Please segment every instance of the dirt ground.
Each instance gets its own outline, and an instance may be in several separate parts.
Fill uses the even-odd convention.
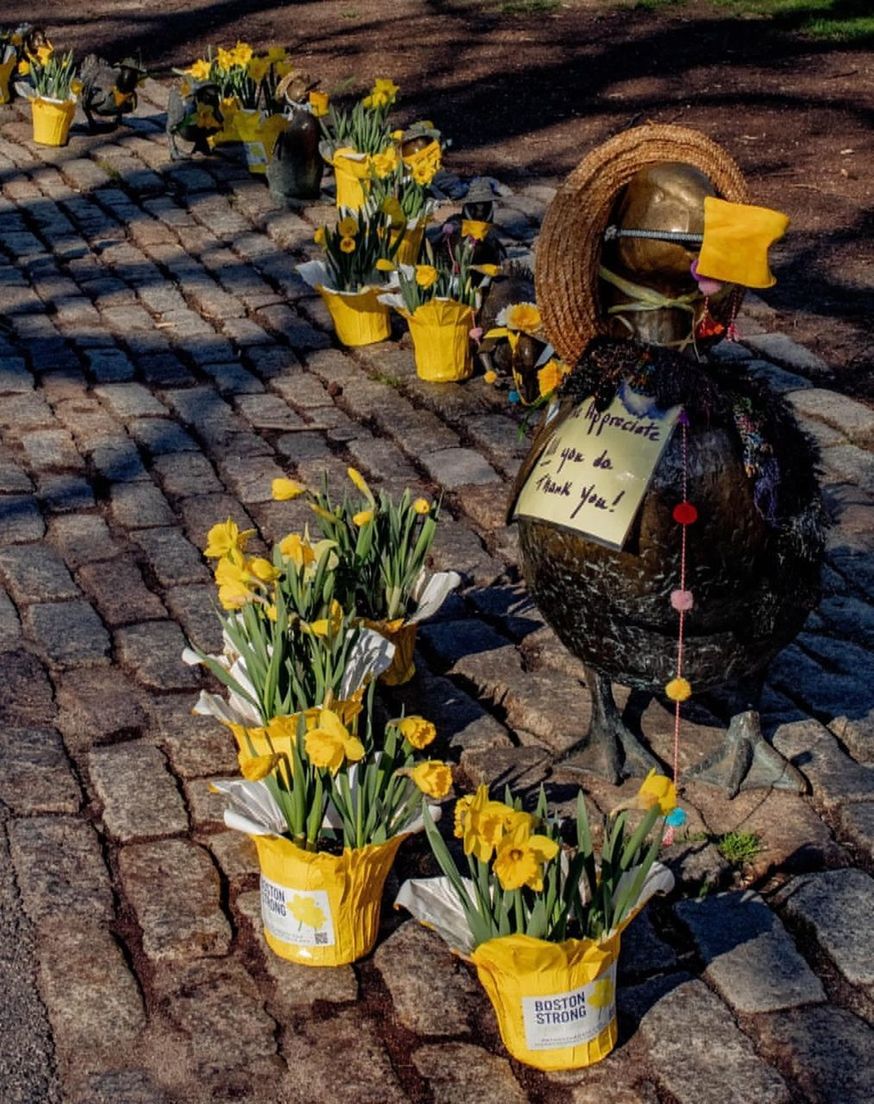
[[[399,118],[430,117],[454,142],[448,164],[458,172],[487,172],[512,185],[536,177],[557,184],[591,147],[622,128],[646,119],[695,126],[726,146],[748,175],[756,201],[785,210],[793,218],[790,234],[773,258],[780,284],[763,296],[778,313],[777,327],[812,349],[834,368],[838,388],[874,401],[874,360],[868,326],[874,311],[874,182],[874,55],[858,45],[852,48],[781,31],[766,20],[741,18],[700,1],[646,12],[619,0],[572,0],[553,11],[509,16],[497,0],[324,0],[282,3],[275,0],[84,0],[72,7],[66,0],[6,1],[3,22],[29,18],[44,22],[56,44],[84,53],[94,49],[113,59],[137,50],[157,75],[196,57],[210,44],[283,42],[327,91],[363,89],[375,75],[391,75],[402,87]]]

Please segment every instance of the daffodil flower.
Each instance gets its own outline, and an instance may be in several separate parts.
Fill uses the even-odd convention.
[[[493,868],[502,888],[507,892],[526,886],[536,892],[543,890],[543,873],[545,865],[556,857],[559,850],[559,844],[545,835],[531,835],[528,827],[521,823],[502,839],[498,846]]]
[[[396,726],[406,741],[415,749],[422,750],[433,742],[436,736],[436,728],[433,723],[418,715],[409,715],[396,722]]]
[[[411,777],[413,782],[419,790],[427,796],[438,800],[444,798],[449,792],[452,786],[452,774],[450,768],[443,762],[435,760],[425,760],[411,769]]]
[[[306,492],[306,488],[300,483],[294,480],[283,477],[273,479],[271,486],[272,498],[277,501],[287,501],[298,497]]]
[[[243,552],[250,538],[256,534],[254,529],[241,531],[238,526],[232,519],[228,518],[226,522],[217,524],[210,529],[207,536],[207,546],[203,553],[208,558],[219,558]]]

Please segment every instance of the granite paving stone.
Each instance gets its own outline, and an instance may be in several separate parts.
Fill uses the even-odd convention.
[[[0,683],[4,688],[4,694],[0,695],[0,722],[6,725],[41,725],[53,723],[56,712],[53,699],[52,687],[45,670],[38,658],[22,648],[11,652],[0,653]]]
[[[154,745],[145,741],[131,741],[92,750],[88,756],[88,769],[92,783],[103,806],[102,819],[110,835],[124,843],[134,839],[185,833],[189,825],[186,809],[175,781],[168,770],[164,757]]]
[[[264,965],[273,984],[272,1002],[285,1017],[301,1009],[310,1008],[316,1001],[331,1004],[344,1004],[355,1001],[359,994],[359,986],[354,969],[350,966],[322,967],[317,970],[279,958],[263,947]],[[247,920],[259,942],[263,939],[260,892],[251,891],[237,895],[236,907]],[[214,846],[215,837],[211,837],[209,845]]]
[[[118,629],[115,636],[120,661],[140,683],[148,687],[164,690],[185,689],[196,686],[198,682],[197,675],[188,667],[182,663],[181,654],[186,644],[184,636],[177,624],[169,620],[139,623]]]
[[[44,511],[52,513],[66,513],[95,508],[96,502],[92,488],[86,478],[66,473],[60,474],[42,473],[38,480],[38,496]]]
[[[642,1017],[639,1030],[653,1066],[656,1081],[680,1104],[724,1104],[727,1085],[731,1087],[733,1104],[790,1104],[793,1095],[778,1072],[758,1057],[751,1042],[736,1025],[726,1006],[699,981],[689,980],[679,985],[656,1002]]]
[[[121,879],[142,931],[144,953],[154,962],[184,962],[202,957],[226,954],[230,946],[231,930],[220,905],[220,884],[218,874],[206,851],[182,838],[153,842],[128,844],[119,851],[118,861]]]
[[[169,987],[163,1002],[168,1018],[185,1040],[185,1062],[200,1080],[218,1075],[217,1093],[228,1092],[235,1076],[239,1077],[259,1059],[270,1059],[276,1054],[275,1022],[265,1009],[265,996],[241,963],[234,959],[201,959],[181,964],[173,976],[174,985]],[[272,1072],[271,1083],[279,1082],[281,1066],[277,1063],[266,1068]],[[232,1098],[242,1095],[234,1092]]]
[[[213,775],[219,772],[226,776],[236,773],[238,766],[235,741],[229,730],[212,717],[196,715],[192,712],[197,696],[193,694],[163,694],[150,699],[150,709],[154,722],[153,738],[167,754],[175,773],[184,779]]]
[[[139,732],[147,727],[149,720],[144,692],[126,675],[116,667],[97,667],[59,673],[55,679],[55,691],[58,708],[57,724],[64,737],[65,744],[74,754],[119,735],[130,735]]]
[[[415,920],[409,920],[379,946],[374,956],[374,963],[391,995],[396,1016],[404,1027],[420,1036],[455,1037],[469,1035],[474,1014],[482,1000],[482,994],[471,975],[436,934],[425,929]]]
[[[13,545],[0,550],[0,574],[12,598],[19,604],[79,597],[81,593],[72,578],[63,561],[52,548],[42,543]]]
[[[874,1082],[874,1032],[868,1024],[844,1009],[832,1006],[818,1006],[760,1018],[756,1022],[756,1030],[765,1055],[780,1063],[790,1074],[808,1099],[823,1104],[868,1104],[871,1098],[871,1086]]]
[[[187,538],[181,529],[173,527],[139,530],[132,536],[142,551],[150,570],[162,586],[168,587],[176,585],[203,582],[211,577],[201,553]]]
[[[705,973],[727,1003],[738,1012],[743,1014],[781,1011],[801,1005],[825,1001],[825,994],[821,984],[796,949],[776,915],[757,894],[748,891],[723,894],[698,900],[680,901],[675,908],[678,916],[689,928],[705,964]]]
[[[509,1061],[470,1044],[458,1042],[424,1045],[413,1052],[412,1061],[420,1075],[426,1080],[434,1104],[454,1104],[463,1100],[475,1100],[482,1104],[524,1104],[531,1099],[515,1078]]]
[[[21,643],[21,624],[15,606],[9,597],[4,591],[0,591],[0,652],[8,651],[19,648]]]
[[[146,1022],[140,989],[111,933],[93,922],[72,923],[60,916],[56,921],[44,923],[40,943],[40,971],[41,987],[47,1005],[59,1058],[69,1074],[75,1075],[103,1068],[125,1048],[134,1045],[141,1036]]]
[[[172,587],[166,592],[166,603],[171,613],[180,624],[189,642],[202,651],[210,653],[222,652],[223,643],[222,626],[217,614],[220,608],[217,601],[216,590],[214,584],[204,585],[195,584]]]
[[[874,802],[865,802],[857,804],[847,805],[840,810],[840,824],[842,833],[858,851],[860,855],[871,861],[874,857]]]
[[[74,813],[79,810],[81,799],[79,786],[74,776],[61,739],[56,730],[46,727],[16,727],[11,725],[3,728],[0,747],[0,799],[14,812],[20,814],[59,813]]]
[[[85,463],[77,450],[72,436],[66,429],[52,429],[48,430],[36,430],[29,433],[22,439],[22,445],[29,467],[35,471],[55,468],[60,469],[82,469]]]
[[[112,890],[109,874],[102,856],[100,838],[92,826],[72,816],[34,816],[12,820],[9,830],[11,855],[24,909],[32,922],[61,918],[70,923],[109,924],[114,916]]]
[[[283,1085],[283,1091],[289,1104],[312,1104],[312,1084],[318,1083],[325,1097],[336,1104],[405,1104],[409,1099],[401,1088],[388,1055],[378,1037],[374,1023],[360,1012],[353,1008],[336,1012],[329,1020],[323,1022],[305,1021],[298,1032],[286,1034],[283,1045],[283,1056],[288,1064],[290,1072]]]
[[[40,540],[45,532],[45,525],[36,498],[28,495],[1,495],[0,500],[0,546]]]
[[[108,634],[96,612],[88,602],[83,600],[56,603],[48,602],[31,605],[25,611],[23,621],[27,633],[52,665],[59,668],[99,665],[108,661],[110,642]]]
[[[811,933],[825,954],[834,964],[844,979],[854,986],[874,986],[874,948],[869,937],[871,916],[874,905],[874,880],[862,870],[849,868],[805,875],[790,883],[785,892],[786,915],[790,922],[796,922]]]
[[[97,514],[69,514],[51,518],[48,535],[52,544],[58,548],[68,566],[73,570],[85,564],[108,560],[120,554],[122,548],[113,538],[103,518]]]
[[[119,527],[130,530],[161,527],[174,524],[176,518],[171,507],[158,487],[151,483],[116,483],[110,489],[110,514],[113,521]]]

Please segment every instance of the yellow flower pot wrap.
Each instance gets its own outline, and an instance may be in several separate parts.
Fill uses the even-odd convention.
[[[345,850],[341,855],[305,852],[285,838],[274,836],[253,836],[260,862],[262,914],[266,942],[278,956],[304,965],[333,966],[351,963],[364,956],[373,948],[378,932],[382,894],[385,881],[404,836],[400,835],[383,844]]]
[[[379,677],[379,681],[385,685],[392,686],[401,685],[411,680],[415,673],[414,653],[418,624],[405,622],[400,618],[392,621],[364,621],[365,626],[379,633],[394,645],[395,651],[390,665]]]
[[[9,102],[11,98],[10,87],[11,78],[17,64],[17,56],[13,53],[12,58],[5,62],[0,62],[0,104],[5,104]]]
[[[424,221],[420,221],[414,228],[406,228],[402,233],[401,241],[394,256],[394,261],[398,264],[413,266],[417,264],[420,256],[425,233],[426,225]],[[400,231],[395,229],[391,233],[392,245],[396,241]]]
[[[63,146],[67,144],[70,129],[75,113],[75,101],[60,102],[36,98],[32,100],[33,140],[38,144],[48,146]]]
[[[247,165],[251,173],[265,174],[267,165],[272,156],[278,136],[287,124],[284,116],[276,114],[265,116],[259,111],[239,110],[234,119],[234,129],[239,140],[243,142]]]
[[[335,151],[331,164],[334,170],[336,183],[336,207],[357,211],[363,207],[370,189],[370,178],[371,164],[369,156],[362,156],[349,146]]]
[[[495,1010],[502,1039],[509,1053],[518,1060],[540,1070],[559,1070],[581,1068],[602,1060],[616,1043],[615,983],[620,937],[618,932],[603,942],[573,939],[557,944],[523,935],[512,935],[483,942],[469,956]]]
[[[421,306],[412,314],[404,311],[399,312],[407,319],[412,337],[417,375],[422,379],[433,382],[465,381],[471,375],[473,366],[470,343],[470,331],[473,326],[473,309],[455,301],[435,298]]]
[[[390,335],[389,308],[378,301],[378,289],[368,288],[356,293],[341,293],[319,285],[318,290],[330,312],[338,339],[345,345],[352,347],[363,346],[386,340]]]

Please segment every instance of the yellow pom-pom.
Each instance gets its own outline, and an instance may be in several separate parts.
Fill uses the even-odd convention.
[[[678,677],[673,679],[666,684],[665,689],[665,693],[669,700],[676,702],[683,702],[690,698],[692,693],[692,689],[690,684],[686,679]]]

